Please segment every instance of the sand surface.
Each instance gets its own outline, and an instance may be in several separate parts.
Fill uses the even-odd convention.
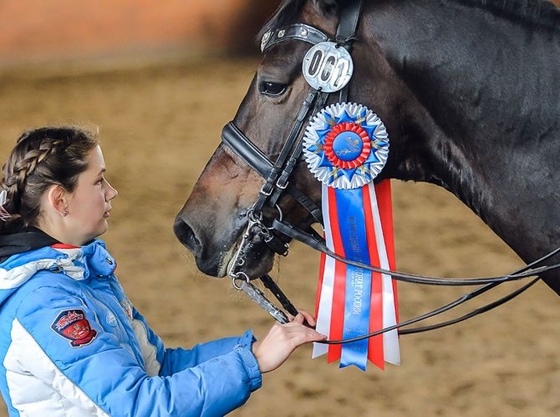
[[[98,127],[109,171],[107,177],[120,193],[114,204],[106,240],[119,263],[118,274],[131,300],[170,346],[191,346],[197,342],[240,333],[250,327],[260,336],[272,325],[272,319],[241,294],[232,289],[228,280],[209,279],[196,270],[192,256],[177,242],[172,231],[173,220],[218,142],[222,126],[231,120],[251,80],[257,62],[249,59],[240,61],[209,60],[196,63],[171,63],[113,70],[91,69],[24,70],[0,74],[0,154],[2,161],[23,129],[49,124],[75,123],[93,128]],[[365,373],[355,368],[340,369],[321,358],[311,360],[311,347],[300,348],[281,369],[264,376],[264,385],[234,416],[304,417],[309,416],[397,416],[528,417],[560,415],[560,367],[558,314],[560,309],[558,297],[541,282],[519,298],[485,315],[446,329],[401,338],[402,365],[381,371],[371,365]],[[429,185],[393,183],[398,269],[417,273],[446,276],[473,276],[504,274],[522,265],[518,258],[465,207],[445,191]],[[292,245],[290,257],[279,260],[273,274],[298,307],[313,310],[319,255],[299,244]],[[461,291],[403,284],[399,286],[401,315],[404,320],[456,299]],[[7,415],[1,403],[0,417]]]

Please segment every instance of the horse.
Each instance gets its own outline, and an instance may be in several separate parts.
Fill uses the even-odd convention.
[[[240,271],[250,280],[268,274],[278,253],[286,256],[287,243],[296,236],[289,228],[313,234],[313,225],[320,222],[321,185],[309,170],[299,151],[305,124],[320,107],[342,101],[362,104],[376,113],[385,124],[391,145],[388,159],[375,181],[387,179],[432,183],[449,191],[465,204],[527,264],[555,251],[560,242],[560,170],[556,169],[560,156],[560,10],[545,0],[373,0],[358,2],[351,0],[284,0],[259,34],[263,56],[247,92],[233,120],[224,129],[221,142],[207,164],[175,220],[174,231],[180,242],[194,254],[198,268],[207,275],[221,277]],[[311,47],[328,40],[350,52],[354,69],[345,88],[335,93],[327,94],[307,83],[302,65]],[[554,292],[560,294],[560,273],[553,269],[538,274]],[[280,224],[291,227],[275,228]]]

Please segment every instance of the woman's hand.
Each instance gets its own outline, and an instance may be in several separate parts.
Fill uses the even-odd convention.
[[[315,326],[315,319],[308,313],[304,311],[300,311],[296,317],[290,318],[293,320],[286,324],[282,324],[276,323],[264,337],[253,344],[252,350],[259,364],[260,369],[262,373],[270,372],[278,368],[290,355],[298,346],[312,342],[326,340],[326,336],[319,333],[304,324],[306,322],[311,326]]]

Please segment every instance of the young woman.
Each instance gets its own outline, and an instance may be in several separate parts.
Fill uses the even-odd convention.
[[[128,299],[114,274],[116,263],[98,237],[106,231],[112,200],[118,193],[105,179],[106,169],[102,151],[94,134],[75,127],[47,127],[26,132],[21,136],[3,168],[4,178],[0,187],[0,389],[11,416],[222,416],[245,403],[251,392],[261,387],[261,373],[276,370],[300,344],[323,340],[324,336],[303,325],[304,320],[314,324],[313,318],[304,311],[286,325],[275,325],[262,340],[256,341],[251,332],[198,345],[191,349],[167,349]]]

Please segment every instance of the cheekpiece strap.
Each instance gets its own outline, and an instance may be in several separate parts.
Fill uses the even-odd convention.
[[[296,23],[291,25],[266,32],[263,36],[261,42],[261,52],[265,53],[274,46],[284,41],[293,40],[298,40],[313,44],[326,41],[330,38],[321,31],[309,25],[301,23]]]
[[[358,24],[363,4],[363,0],[357,0],[349,2],[347,6],[341,10],[339,24],[335,38],[336,42],[340,44],[351,43],[352,39],[356,34]]]
[[[272,172],[273,164],[265,154],[245,136],[233,122],[230,122],[224,126],[222,133],[222,141],[238,156],[248,165],[265,179],[269,178]],[[284,185],[288,193],[304,207],[320,225],[323,222],[321,209],[306,195],[290,184]],[[276,198],[276,196],[270,196]]]

